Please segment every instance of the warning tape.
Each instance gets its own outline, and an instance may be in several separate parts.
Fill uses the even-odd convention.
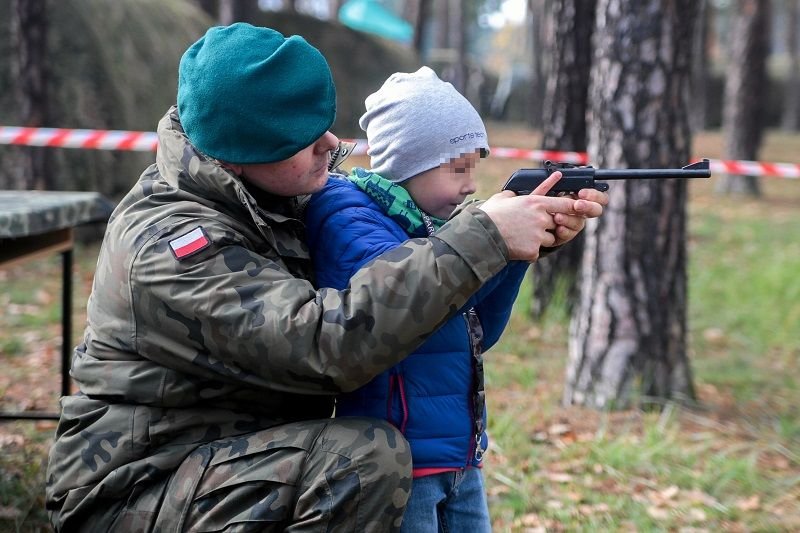
[[[155,151],[158,143],[156,132],[133,131],[18,127],[0,126],[0,144],[31,146],[136,151]],[[711,172],[755,176],[791,178],[796,179],[800,178],[800,164],[763,162],[759,161],[723,160],[710,159]],[[492,157],[528,160],[548,160],[578,164],[585,164],[588,158],[585,152],[530,150],[502,147],[492,147],[491,151]],[[342,139],[357,143],[353,155],[365,155],[367,151],[367,144],[365,139]]]
[[[13,127],[0,126],[0,144],[55,147],[114,150],[155,151],[157,146],[157,136],[155,132],[107,130]]]

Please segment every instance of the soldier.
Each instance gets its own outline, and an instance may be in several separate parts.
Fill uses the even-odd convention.
[[[406,440],[390,423],[366,418],[330,418],[335,394],[356,389],[409,354],[432,331],[511,260],[536,260],[541,246],[554,247],[573,238],[584,226],[586,217],[599,217],[608,197],[596,191],[582,191],[579,199],[499,194],[456,215],[430,238],[411,240],[356,271],[345,290],[314,289],[301,212],[306,196],[326,184],[330,155],[339,141],[329,130],[335,115],[335,88],[324,56],[299,36],[286,37],[273,30],[241,23],[211,29],[184,53],[179,68],[177,103],[159,122],[157,158],[113,212],[100,253],[88,307],[85,339],[75,350],[72,373],[80,392],[62,399],[62,414],[48,463],[46,504],[56,531],[385,531],[399,528],[411,481],[411,458]],[[410,308],[415,316],[398,324],[398,314]]]

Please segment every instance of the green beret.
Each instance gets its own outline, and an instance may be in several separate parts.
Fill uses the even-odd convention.
[[[314,142],[330,128],[335,118],[336,102],[335,88],[328,63],[320,52],[300,36],[285,37],[277,31],[244,23],[236,23],[229,26],[212,27],[182,55],[179,66],[177,102],[180,119],[185,132],[192,144],[202,152],[217,159],[238,164],[266,163],[287,159]]]

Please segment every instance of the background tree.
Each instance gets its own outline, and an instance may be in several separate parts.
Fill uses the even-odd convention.
[[[692,56],[692,60],[690,125],[695,132],[705,130],[708,124],[707,99],[707,90],[711,76],[709,54],[709,50],[712,40],[711,31],[712,7],[707,0],[698,0],[698,21],[695,25],[697,34],[694,40],[694,50]]]
[[[729,60],[727,64],[723,112],[724,158],[734,160],[757,160],[765,126],[769,84],[767,76],[766,63],[770,48],[770,0],[736,0],[735,18],[731,34]],[[722,194],[737,193],[753,196],[760,196],[759,182],[755,176],[723,175],[716,180],[715,190]]]
[[[219,0],[219,20],[221,25],[228,25],[235,22],[252,20],[255,15],[260,12],[258,5],[258,0]],[[285,9],[291,11],[295,11],[294,1],[293,0],[286,3]]]
[[[528,92],[528,105],[527,122],[533,128],[543,129],[545,103],[544,102],[548,75],[552,74],[553,64],[561,60],[552,48],[555,34],[563,23],[572,26],[572,22],[553,19],[553,12],[562,9],[551,0],[528,0],[526,6],[527,44],[530,60],[530,86]]]
[[[423,57],[423,48],[431,16],[431,0],[410,0],[404,3],[404,11],[403,16],[413,27],[412,47],[419,57]]]
[[[19,81],[17,95],[20,112],[21,124],[28,127],[45,127],[50,125],[49,110],[47,54],[47,2],[43,0],[12,0],[12,38],[17,44],[13,69]],[[54,184],[52,166],[51,149],[46,147],[24,147],[19,153],[18,166],[14,182],[10,188],[33,189],[52,189]]]
[[[686,209],[687,185],[685,180],[636,180],[611,184],[611,202],[603,216],[587,225],[579,300],[570,327],[569,359],[563,400],[568,404],[583,404],[600,408],[623,406],[638,396],[645,398],[694,398],[694,394],[686,348]],[[688,94],[697,0],[598,0],[594,47],[589,94],[588,145],[589,158],[600,167],[623,168],[678,167],[686,163],[690,156],[691,133],[688,121]]]
[[[798,35],[800,23],[800,0],[786,0],[785,4],[787,12],[786,17],[787,26],[786,33],[786,49],[789,61],[789,71],[784,92],[784,106],[781,123],[782,129],[786,131],[796,131],[800,125],[800,36]]]
[[[434,42],[434,59],[441,63],[439,74],[441,78],[452,83],[455,88],[463,94],[465,93],[467,68],[466,61],[466,18],[463,3],[459,0],[437,0],[433,3],[436,28]]]
[[[219,0],[195,0],[198,6],[213,20],[218,20],[219,12]]]
[[[586,109],[592,53],[592,33],[594,28],[597,0],[549,0],[550,8],[546,13],[545,26],[552,28],[547,34],[542,54],[556,59],[547,62],[549,69],[544,76],[546,83],[544,98],[542,128],[542,149],[584,152],[587,146]],[[577,295],[576,277],[583,251],[583,233],[564,246],[557,253],[548,255],[535,262],[533,268],[533,300],[531,308],[532,315],[538,318],[543,314],[559,284],[564,285],[570,310]]]
[[[460,0],[449,0],[449,5],[448,14],[450,19],[448,25],[448,39],[449,47],[454,51],[455,55],[448,80],[452,83],[457,90],[463,94],[466,92],[467,78],[467,50],[466,46],[467,20],[464,3]]]

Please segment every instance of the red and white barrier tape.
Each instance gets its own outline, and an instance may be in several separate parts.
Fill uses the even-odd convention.
[[[791,178],[795,179],[800,178],[800,165],[788,163],[775,163],[755,161],[718,160],[710,159],[710,169],[712,173],[722,173],[755,176]]]
[[[155,151],[157,146],[157,136],[155,132],[135,131],[16,127],[0,126],[0,144],[112,150],[145,151]],[[711,173],[725,173],[767,177],[800,178],[800,164],[753,161],[718,160],[710,159]],[[491,147],[492,157],[539,161],[548,160],[578,164],[586,164],[588,154],[581,152],[534,150],[500,147]],[[353,155],[365,155],[367,151],[367,144],[365,139],[345,139],[359,143],[353,151]]]
[[[157,144],[157,136],[155,132],[75,129],[12,127],[0,126],[0,144],[73,148],[116,150],[155,151]]]

